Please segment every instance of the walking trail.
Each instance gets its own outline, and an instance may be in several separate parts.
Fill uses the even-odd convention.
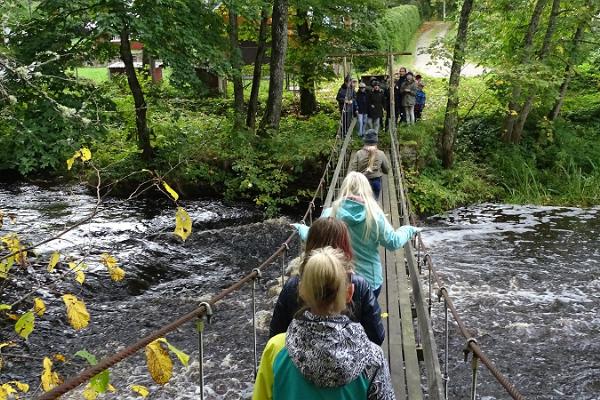
[[[427,21],[422,26],[417,34],[416,46],[412,50],[415,55],[412,69],[418,73],[425,74],[432,77],[449,77],[452,60],[448,58],[432,60],[431,56],[429,52],[429,47],[436,39],[444,37],[448,34],[451,26],[449,22],[435,21]],[[467,62],[463,67],[461,73],[462,76],[475,76],[480,75],[486,72],[483,67]]]

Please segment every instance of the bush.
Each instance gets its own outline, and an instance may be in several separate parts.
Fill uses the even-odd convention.
[[[385,11],[383,16],[374,24],[365,26],[365,32],[362,32],[363,40],[356,44],[359,49],[366,50],[387,52],[389,50],[397,52],[405,51],[409,49],[413,37],[421,24],[421,20],[418,7],[414,5],[403,5],[391,8]],[[384,65],[386,61],[385,57],[370,57],[368,58],[359,58],[355,60],[357,68],[365,70],[366,69]]]

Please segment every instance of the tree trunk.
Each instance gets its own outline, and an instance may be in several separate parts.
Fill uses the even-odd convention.
[[[539,60],[542,61],[547,57],[550,49],[553,35],[556,29],[556,24],[560,9],[560,0],[553,0],[551,13],[548,22],[548,24],[541,49],[538,55]],[[536,93],[533,91],[528,96],[523,106],[522,106],[514,128],[513,136],[519,140],[523,135],[523,130],[529,114],[532,109]]]
[[[448,90],[448,98],[442,135],[440,139],[442,161],[444,168],[451,168],[454,160],[453,148],[458,125],[458,111],[459,101],[458,92],[461,70],[463,66],[465,57],[465,51],[467,43],[467,39],[469,19],[473,4],[473,0],[465,0],[462,7],[458,29],[455,43]]]
[[[257,50],[254,67],[252,86],[248,106],[246,122],[247,127],[253,130],[255,129],[258,98],[262,74],[262,66],[266,48],[268,13],[267,9],[263,8],[261,15],[261,19],[257,46]]]
[[[239,46],[237,13],[231,7],[228,9],[229,17],[229,34],[231,55],[232,75],[232,79],[234,91],[234,127],[239,128],[243,125],[244,99],[244,91],[242,79],[241,62],[241,55]]]
[[[153,152],[150,141],[150,131],[147,126],[147,106],[144,97],[143,91],[137,77],[132,56],[129,35],[129,29],[126,24],[120,32],[120,55],[125,67],[129,87],[133,97],[135,106],[136,122],[138,142],[138,148],[142,150],[142,158],[146,161],[150,161],[153,156]]]
[[[300,61],[299,85],[300,87],[300,115],[313,115],[317,110],[317,103],[315,91],[314,62],[311,58]],[[303,10],[297,10],[297,28],[299,43],[303,54],[310,53],[311,47],[315,46],[318,42],[318,36],[314,35],[309,26],[308,15],[307,11]]]
[[[564,78],[559,90],[559,95],[548,116],[551,121],[557,120],[556,119],[560,113],[568,87],[572,78],[572,74],[573,64],[575,61],[580,43],[584,33],[587,21],[582,20],[579,24],[573,38],[572,46],[567,65],[566,64]]]
[[[548,0],[537,0],[524,40],[522,52],[522,56],[520,60],[520,64],[527,64],[530,62],[532,54],[533,42],[543,10]],[[505,142],[516,143],[521,139],[514,136],[514,127],[519,111],[519,106],[518,104],[521,93],[521,88],[519,82],[513,87],[511,99],[509,102],[508,107],[509,112],[505,119],[502,138]]]
[[[272,44],[270,66],[270,72],[269,91],[266,109],[260,125],[262,130],[269,128],[278,129],[281,117],[284,76],[284,65],[287,46],[288,24],[288,11],[289,5],[288,0],[275,0],[273,5],[272,22]]]

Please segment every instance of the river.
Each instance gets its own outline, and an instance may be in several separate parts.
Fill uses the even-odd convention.
[[[443,216],[431,218],[423,235],[430,253],[465,324],[470,328],[484,351],[528,399],[600,399],[600,208],[584,209],[484,204],[455,210]],[[450,398],[468,398],[471,378],[470,363],[463,363],[464,340],[460,340],[453,328],[449,354]],[[481,366],[478,390],[479,398],[485,400],[510,398],[485,369]],[[438,345],[442,351],[443,337],[443,303],[434,303],[433,312]]]
[[[287,218],[263,221],[260,212],[248,205],[232,205],[213,200],[181,202],[194,221],[194,234],[184,243],[171,235],[174,225],[174,205],[166,200],[138,200],[126,203],[109,198],[96,218],[91,222],[38,249],[38,262],[14,271],[16,280],[0,283],[0,303],[9,302],[32,287],[46,286],[51,278],[45,270],[48,257],[55,250],[78,261],[84,257],[88,266],[86,281],[82,286],[70,278],[49,289],[39,289],[35,295],[44,299],[49,311],[36,321],[36,327],[26,343],[14,337],[10,321],[0,321],[1,340],[16,339],[18,346],[3,349],[5,365],[0,372],[0,382],[19,378],[32,385],[32,392],[39,384],[43,357],[59,353],[66,355],[68,363],[54,362],[61,376],[70,377],[85,365],[73,353],[84,348],[101,359],[187,312],[259,265],[290,234]],[[484,350],[529,399],[600,399],[600,295],[600,248],[598,240],[600,209],[582,209],[489,205],[458,209],[426,221],[425,242],[467,326],[472,328]],[[205,378],[207,399],[248,399],[252,389],[252,327],[250,289],[246,288],[221,303],[205,333]],[[16,213],[16,225],[6,219],[2,234],[14,231],[33,243],[48,237],[91,212],[95,200],[81,187],[42,188],[28,184],[0,186],[0,211]],[[199,399],[198,336],[192,323],[167,336],[170,342],[191,355],[190,367],[184,368],[176,359],[173,379],[163,387],[151,382],[142,352],[111,369],[111,381],[118,391],[106,398],[139,399],[128,387],[137,384],[148,386],[151,399]],[[450,360],[450,398],[468,398],[469,366],[462,362],[464,343],[452,332]],[[275,299],[269,289],[275,285],[279,267],[267,269],[258,287],[259,350],[265,342],[267,321]],[[67,325],[61,294],[70,292],[85,300],[92,319],[88,328],[76,332]],[[505,399],[509,396],[480,368],[479,399]],[[98,257],[105,251],[115,256],[126,273],[124,282],[111,282]],[[434,322],[441,351],[442,307],[434,302]],[[78,389],[63,398],[82,399]],[[31,308],[31,302],[24,302],[20,310]]]

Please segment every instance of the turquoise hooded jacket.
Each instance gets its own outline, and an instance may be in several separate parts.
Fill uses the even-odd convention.
[[[353,262],[355,272],[364,277],[369,283],[374,291],[381,286],[383,281],[381,262],[379,252],[379,245],[389,250],[397,250],[403,247],[419,229],[408,225],[395,229],[390,224],[383,213],[375,216],[377,223],[377,230],[374,224],[372,230],[368,236],[364,237],[367,213],[363,203],[350,199],[344,199],[338,209],[336,217],[344,222],[349,230],[354,257]],[[308,225],[294,224],[302,240],[306,240],[309,230]],[[323,211],[321,217],[329,217],[332,209],[328,208]]]

